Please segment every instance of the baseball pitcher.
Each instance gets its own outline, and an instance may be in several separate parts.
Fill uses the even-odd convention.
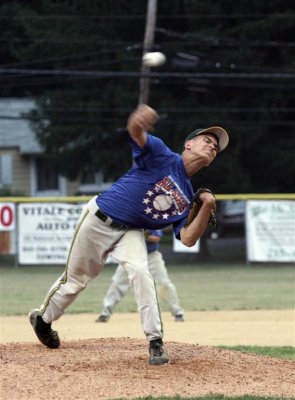
[[[214,195],[209,191],[203,190],[198,195],[201,205],[195,217],[187,224],[187,219],[194,193],[190,180],[193,175],[213,162],[220,151],[227,147],[229,140],[227,132],[222,127],[212,127],[195,131],[185,138],[183,151],[180,155],[168,148],[162,140],[148,133],[158,119],[156,111],[147,105],[140,105],[129,117],[127,127],[130,137],[130,145],[132,150],[133,164],[129,171],[115,182],[108,191],[91,199],[85,208],[74,233],[64,273],[56,281],[51,287],[40,308],[31,311],[29,315],[30,322],[39,340],[48,348],[57,348],[61,345],[58,333],[51,328],[52,322],[60,318],[66,309],[86,287],[89,281],[97,276],[101,271],[110,252],[127,272],[129,281],[137,304],[143,331],[149,343],[149,365],[161,365],[169,362],[169,357],[163,343],[163,329],[154,281],[148,267],[148,258],[143,229],[162,229],[172,224],[175,237],[188,247],[193,246],[203,233],[216,206]]]

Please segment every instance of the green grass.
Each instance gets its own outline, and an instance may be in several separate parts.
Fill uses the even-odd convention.
[[[293,266],[277,265],[273,266],[265,265],[249,265],[239,264],[233,265],[200,264],[196,265],[168,265],[169,274],[177,288],[179,297],[182,305],[186,311],[203,310],[242,310],[265,309],[287,309],[294,308],[295,278],[295,270]],[[29,267],[10,267],[0,267],[1,287],[1,315],[25,315],[31,308],[39,306],[50,286],[63,271],[62,267],[53,266]],[[77,299],[68,309],[67,313],[98,313],[102,305],[102,299],[110,282],[111,277],[115,269],[114,265],[107,265],[99,277],[90,282],[87,289],[83,291]],[[295,347],[226,346],[219,346],[223,348],[294,360]],[[255,396],[227,397],[220,395],[202,397],[142,397],[133,400],[254,400],[282,400],[277,397],[259,397]],[[136,306],[132,294],[128,293],[116,308],[116,312],[136,312]],[[163,310],[167,310],[165,304],[161,304]]]
[[[189,311],[226,310],[283,309],[295,308],[295,268],[291,266],[277,265],[278,266],[236,264],[236,265],[197,264],[199,265],[171,265],[167,267],[171,278],[176,285],[181,303],[185,310]],[[1,307],[0,314],[5,315],[19,315],[26,314],[30,308],[39,306],[43,300],[50,286],[63,271],[63,267],[53,266],[27,267],[23,266],[17,267],[0,267],[1,287]],[[102,304],[102,299],[107,289],[112,275],[115,269],[114,265],[107,265],[99,276],[90,282],[87,288],[80,294],[75,302],[68,308],[67,313],[81,313],[85,312],[94,313],[99,312]],[[136,307],[133,295],[129,292],[117,306],[116,312],[136,312]],[[163,311],[168,311],[166,305],[161,303]]]
[[[240,345],[238,346],[218,346],[219,348],[237,351],[246,352],[263,355],[278,358],[295,360],[295,347],[289,346],[276,347],[270,346],[244,346]]]

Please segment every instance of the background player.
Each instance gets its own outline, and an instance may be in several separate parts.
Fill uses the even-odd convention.
[[[163,234],[163,230],[147,230],[145,233],[148,256],[148,266],[151,274],[155,281],[158,292],[163,301],[166,302],[172,314],[177,322],[184,321],[184,311],[180,305],[175,285],[171,281],[167,271],[163,257],[160,251],[159,252],[160,245],[159,243]],[[123,267],[119,265],[111,279],[111,283],[103,300],[103,308],[100,314],[96,320],[96,322],[107,322],[110,318],[114,308],[119,301],[124,297],[130,287],[127,273]]]

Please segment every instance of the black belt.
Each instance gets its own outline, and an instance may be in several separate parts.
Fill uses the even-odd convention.
[[[119,223],[114,221],[100,210],[101,209],[98,209],[95,214],[97,217],[98,218],[104,222],[110,221],[109,226],[110,226],[115,229],[120,230],[128,229],[128,227],[126,225],[122,224]]]

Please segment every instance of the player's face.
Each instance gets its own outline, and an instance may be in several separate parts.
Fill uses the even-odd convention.
[[[209,133],[203,135],[199,135],[192,139],[191,147],[191,151],[195,153],[195,154],[203,157],[207,161],[205,165],[208,165],[214,160],[216,156],[219,151],[219,148],[217,140],[215,136]]]

